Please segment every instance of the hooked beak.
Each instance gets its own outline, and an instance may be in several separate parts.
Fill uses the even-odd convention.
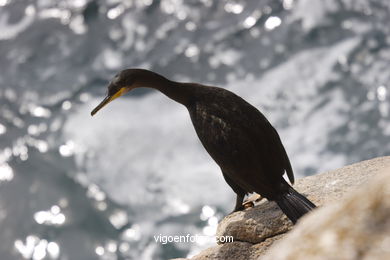
[[[118,92],[113,95],[107,95],[101,103],[91,112],[91,116],[93,116],[101,109],[106,105],[115,99],[121,96],[127,92],[129,91],[127,89],[123,87]]]

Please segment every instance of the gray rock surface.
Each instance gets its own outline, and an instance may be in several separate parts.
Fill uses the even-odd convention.
[[[218,224],[217,236],[233,236],[235,242],[216,246],[205,250],[191,259],[195,260],[212,259],[257,259],[267,251],[274,241],[282,239],[283,243],[286,232],[293,228],[292,224],[276,205],[275,203],[264,200],[254,207],[243,211],[234,213],[226,217]],[[294,188],[305,195],[318,206],[327,205],[331,207],[342,199],[346,193],[351,193],[363,184],[374,178],[379,172],[383,171],[386,167],[390,167],[390,156],[364,161],[335,170],[303,178],[298,180]],[[312,215],[322,214],[321,218],[315,216],[311,223],[314,226],[321,226],[325,228],[320,222],[327,219],[328,213],[316,213],[324,210],[320,208],[315,210],[300,220],[294,228],[297,229]],[[366,197],[373,192],[371,190],[364,193]],[[354,203],[359,204],[360,198],[356,197]],[[324,233],[324,230],[318,229],[316,233]],[[299,240],[301,244],[306,244],[305,240]],[[299,257],[290,259],[311,259]],[[283,259],[278,256],[270,259]],[[348,211],[344,211],[343,214],[348,215]],[[366,189],[364,185],[360,190]],[[310,236],[305,238],[310,240]]]
[[[366,185],[365,185],[351,193],[342,200],[319,209],[311,214],[303,218],[301,223],[297,226],[278,243],[275,244],[265,256],[260,258],[263,260],[293,260],[304,259],[321,260],[334,259],[353,260],[390,259],[390,166]]]

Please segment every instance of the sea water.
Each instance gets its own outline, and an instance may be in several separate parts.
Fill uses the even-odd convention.
[[[219,220],[233,208],[234,194],[224,181],[219,169],[204,150],[196,136],[185,108],[155,91],[137,90],[113,102],[92,118],[89,113],[104,97],[108,81],[121,69],[135,67],[150,69],[176,81],[197,82],[224,87],[237,93],[262,111],[279,132],[291,160],[296,177],[301,177],[333,169],[362,160],[389,154],[390,47],[390,3],[386,0],[327,0],[241,1],[127,0],[91,1],[87,0],[33,1],[0,0],[0,259],[162,259],[191,256],[214,243],[207,239],[177,243],[160,243],[155,237],[182,236],[213,236]]]

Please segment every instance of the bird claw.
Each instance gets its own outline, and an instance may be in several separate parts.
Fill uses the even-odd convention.
[[[264,198],[261,195],[257,194],[252,194],[251,196],[247,198],[247,200],[242,203],[244,209],[251,208],[253,208],[255,205],[255,203],[260,201]]]
[[[254,206],[254,202],[252,201],[245,201],[247,202],[243,202],[243,205],[244,209],[253,208]]]

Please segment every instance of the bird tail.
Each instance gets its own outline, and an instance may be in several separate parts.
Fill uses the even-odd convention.
[[[287,192],[280,196],[276,201],[277,204],[286,216],[295,224],[299,218],[316,207],[316,205],[309,200],[290,186],[289,187],[287,191]]]

